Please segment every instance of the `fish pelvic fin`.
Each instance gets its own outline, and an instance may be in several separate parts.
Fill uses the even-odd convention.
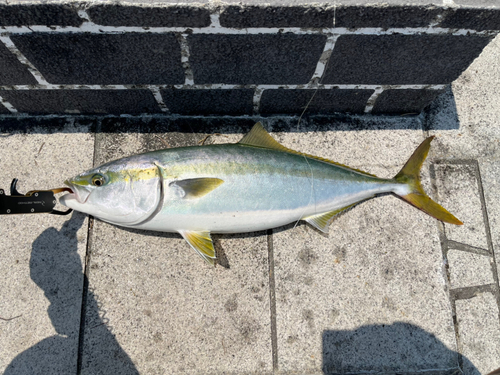
[[[212,240],[209,231],[194,231],[182,230],[178,232],[182,235],[182,236],[197,253],[202,257],[204,261],[213,266],[215,263],[216,255]]]
[[[243,137],[238,143],[244,145],[263,148],[272,149],[297,155],[299,155],[326,163],[331,164],[355,171],[364,175],[372,177],[377,177],[374,175],[358,169],[352,168],[343,164],[324,158],[296,151],[288,148],[282,145],[273,138],[264,128],[260,122],[257,122],[252,128],[250,132]]]
[[[336,210],[304,217],[301,219],[307,222],[311,225],[319,230],[324,233],[329,233],[329,227],[333,220],[342,214],[348,211],[354,207],[361,202],[357,202],[342,208]]]
[[[420,170],[428,154],[430,148],[430,144],[434,137],[432,136],[423,141],[420,145],[414,152],[400,172],[393,178],[396,182],[407,185],[410,192],[405,195],[396,194],[401,198],[429,215],[443,222],[458,225],[463,225],[462,222],[440,205],[432,200],[423,190],[420,179]]]

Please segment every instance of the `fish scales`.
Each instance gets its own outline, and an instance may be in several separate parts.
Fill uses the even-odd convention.
[[[205,261],[213,265],[216,255],[209,233],[235,233],[256,231],[277,227],[303,219],[325,233],[333,219],[358,203],[384,193],[392,193],[432,216],[445,222],[460,225],[460,221],[425,194],[420,182],[419,171],[428,153],[432,137],[425,140],[417,149],[399,173],[393,179],[385,179],[324,159],[290,150],[278,143],[258,123],[239,143],[168,149],[132,156],[109,162],[66,181],[72,193],[62,197],[60,202],[71,208],[88,213],[112,224],[141,229],[180,233]]]
[[[207,146],[201,153],[189,148],[174,150],[172,156],[168,150],[143,155],[154,160],[163,170],[164,185],[168,188],[169,184],[177,179],[204,178],[219,178],[225,182],[211,193],[209,197],[187,201],[175,194],[166,194],[161,211],[151,220],[137,227],[145,229],[175,231],[177,225],[182,222],[183,228],[195,230],[206,229],[220,233],[234,233],[266,229],[270,227],[283,225],[316,213],[334,210],[381,192],[387,192],[395,188],[395,184],[383,179],[364,175],[345,168],[302,156],[266,149],[236,144]]]

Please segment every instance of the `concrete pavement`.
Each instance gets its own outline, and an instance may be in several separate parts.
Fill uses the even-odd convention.
[[[74,213],[69,218],[46,215],[0,216],[0,370],[5,374],[249,374],[334,374],[347,373],[418,374],[485,374],[500,367],[500,328],[498,271],[500,252],[500,105],[500,40],[498,36],[460,78],[420,117],[333,116],[305,118],[299,126],[295,117],[190,119],[161,117],[57,118],[1,118],[0,187],[6,190],[12,178],[19,177],[22,191],[60,186],[64,179],[97,164],[132,153],[161,148],[196,144],[209,133],[221,133],[208,138],[207,143],[237,142],[256,120],[261,120],[274,137],[287,147],[324,157],[386,177],[394,176],[417,146],[428,134],[436,136],[422,174],[426,190],[465,223],[461,228],[444,225],[390,195],[366,202],[334,221],[327,236],[304,224],[250,234],[213,236],[221,265],[210,269],[178,235],[126,230]]]

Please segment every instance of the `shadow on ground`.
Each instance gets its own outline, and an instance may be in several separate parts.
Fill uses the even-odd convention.
[[[116,116],[63,116],[40,116],[26,117],[11,115],[0,115],[0,133],[22,132],[37,133],[69,133],[73,132],[162,134],[179,132],[195,134],[200,133],[218,133],[227,134],[248,132],[256,122],[261,121],[267,130],[275,132],[353,131],[368,130],[399,130],[403,129],[440,130],[458,129],[460,125],[458,119],[455,100],[450,86],[440,95],[419,115],[412,114],[399,116],[375,115],[359,115],[341,114],[317,115],[305,113],[304,117],[283,115],[276,115],[267,117],[259,116],[184,116],[170,115]]]
[[[124,352],[107,326],[94,295],[90,292],[83,296],[86,301],[86,322],[92,321],[92,327],[85,326],[80,322],[82,297],[81,290],[84,280],[82,264],[77,251],[77,232],[84,222],[85,215],[75,212],[59,231],[52,227],[47,229],[33,242],[30,263],[30,277],[43,291],[50,304],[47,312],[57,335],[48,337],[16,356],[6,369],[3,375],[68,374],[77,374],[77,367],[84,372],[95,374],[121,374],[130,375],[138,373],[128,355]],[[84,338],[80,330],[101,329],[99,343],[86,343],[84,351],[82,347]]]
[[[323,354],[323,373],[328,375],[341,374],[375,373],[386,374],[409,374],[424,373],[430,375],[456,375],[454,374],[480,375],[479,371],[467,358],[448,348],[432,334],[414,325],[402,322],[386,325],[366,325],[354,330],[339,331],[331,330],[324,331],[322,336]]]

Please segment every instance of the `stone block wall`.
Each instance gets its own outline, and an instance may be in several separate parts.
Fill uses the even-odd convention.
[[[500,6],[479,0],[423,0],[413,5],[394,0],[379,5],[346,0],[343,4],[333,1],[321,4],[280,3],[263,5],[239,3],[121,3],[71,2],[59,3],[0,2],[0,114],[94,114],[135,115],[160,113],[180,115],[247,115],[300,114],[307,105],[308,113],[326,114],[338,112],[385,114],[419,113],[468,67],[500,29]]]

